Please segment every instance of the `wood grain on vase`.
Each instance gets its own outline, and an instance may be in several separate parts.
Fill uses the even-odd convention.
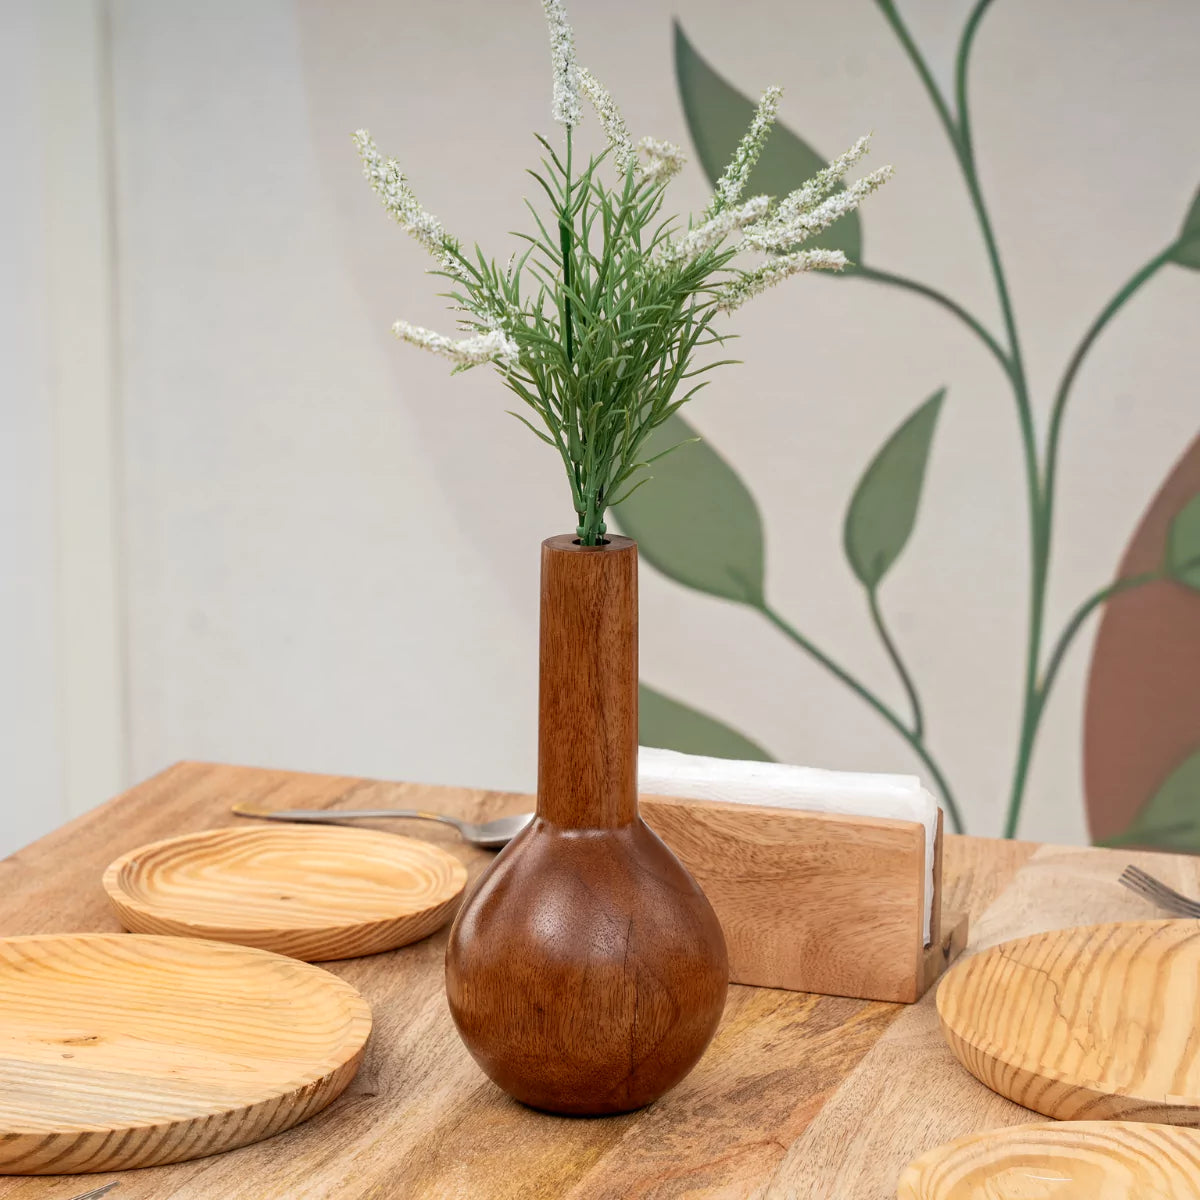
[[[944,1036],[963,1065],[989,1088],[1029,1109],[1062,1120],[1124,1119],[1200,1126],[1200,1040],[1196,1032],[1200,1007],[1200,921],[1162,920],[1070,928],[1009,941],[964,961],[949,972],[937,992],[937,1006]]]
[[[209,830],[168,839],[132,850],[110,864],[102,877],[105,889],[124,926],[135,932],[211,938],[251,946],[314,962],[375,954],[426,937],[451,919],[467,880],[467,871],[455,857],[424,841],[359,828],[280,826]]]
[[[121,1170],[210,1155],[269,1137],[312,1116],[339,1095],[354,1077],[371,1028],[370,1010],[349,984],[318,968],[263,951],[199,940],[113,934],[12,937],[0,942],[0,1174],[48,1174]]]
[[[658,1098],[691,1071],[712,1038],[725,1002],[728,968],[721,927],[703,893],[669,849],[639,816],[637,801],[637,554],[634,542],[617,536],[601,547],[582,547],[566,536],[546,540],[542,549],[539,757],[537,817],[498,857],[463,906],[450,934],[446,979],[451,1012],[468,1049],[489,1077],[516,1098],[538,1109],[571,1114],[610,1114],[637,1109]]]
[[[897,1200],[1200,1200],[1200,1131],[1167,1125],[1113,1121],[1032,1124],[970,1135],[934,1149],[908,1166],[900,1178]]]

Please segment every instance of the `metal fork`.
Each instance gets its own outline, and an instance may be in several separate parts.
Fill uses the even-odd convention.
[[[90,1190],[75,1197],[70,1200],[95,1200],[107,1194],[118,1186],[119,1181],[113,1181],[106,1184]]]
[[[1200,917],[1200,902],[1183,895],[1160,880],[1133,865],[1128,865],[1118,880],[1122,885],[1150,900],[1159,907],[1179,917],[1196,919]]]

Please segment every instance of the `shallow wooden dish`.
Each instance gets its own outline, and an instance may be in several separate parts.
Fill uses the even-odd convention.
[[[355,989],[327,971],[264,951],[200,940],[117,934],[85,934],[0,938],[0,1174],[50,1174],[120,1170],[205,1156],[266,1138],[314,1115],[339,1095],[355,1075],[371,1026],[370,1009]]]
[[[1032,1124],[967,1136],[939,1147],[908,1165],[899,1180],[898,1200],[1200,1200],[1200,1131],[1167,1125],[1099,1121]]]
[[[111,863],[104,875],[103,884],[124,926],[134,932],[181,935],[235,942],[315,962],[356,957],[393,949],[432,934],[452,917],[468,877],[464,865],[444,850],[422,841],[374,831],[327,826],[315,827],[279,825],[210,830],[142,846]]]
[[[1200,1126],[1200,921],[1164,920],[1083,927],[1052,932],[1005,943],[961,962],[946,975],[936,996],[943,1035],[963,1065],[991,1089],[1022,1105],[1061,1120],[1122,1119]]]

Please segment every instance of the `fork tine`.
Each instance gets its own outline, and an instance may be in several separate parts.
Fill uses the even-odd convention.
[[[1169,910],[1191,915],[1200,910],[1199,906],[1157,881],[1146,881],[1134,877],[1127,885],[1140,894]]]
[[[113,1181],[109,1183],[93,1189],[74,1197],[73,1200],[97,1200],[111,1191],[118,1186],[119,1181]]]
[[[1182,894],[1162,881],[1133,866],[1129,872],[1132,879],[1136,880],[1146,891],[1170,901],[1175,905],[1192,913],[1200,913],[1200,903]]]
[[[1200,917],[1200,903],[1185,896],[1150,874],[1131,864],[1125,868],[1119,880],[1121,884],[1150,900],[1162,908],[1181,916],[1193,918]]]

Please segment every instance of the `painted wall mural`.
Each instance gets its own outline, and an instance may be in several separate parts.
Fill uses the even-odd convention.
[[[874,268],[864,253],[862,220],[852,213],[816,244],[840,248],[855,265],[842,278],[909,291],[967,329],[989,353],[1011,394],[1013,429],[1023,464],[1029,571],[1023,681],[1004,823],[1005,835],[1016,834],[1027,791],[1032,755],[1063,664],[1090,616],[1103,613],[1093,653],[1086,705],[1084,768],[1089,827],[1096,840],[1200,850],[1200,440],[1191,445],[1151,503],[1113,577],[1082,598],[1061,626],[1047,619],[1047,595],[1053,563],[1059,465],[1068,416],[1081,366],[1105,331],[1142,288],[1168,269],[1200,271],[1200,194],[1179,200],[1185,217],[1148,262],[1129,264],[1130,274],[1066,356],[1052,394],[1045,433],[1037,429],[1029,372],[1022,355],[1022,327],[983,186],[969,100],[971,55],[992,0],[977,0],[957,42],[952,89],[943,89],[894,3],[875,2],[933,106],[972,208],[1002,320],[994,329],[950,295],[920,280]],[[685,447],[656,464],[656,484],[639,490],[618,512],[619,524],[640,542],[644,561],[678,584],[755,609],[797,653],[807,655],[869,706],[916,755],[956,829],[963,826],[952,780],[940,762],[921,702],[921,663],[908,661],[888,622],[884,582],[916,529],[926,473],[935,450],[939,415],[955,401],[954,379],[930,379],[930,392],[898,427],[884,435],[880,449],[865,467],[841,517],[845,560],[862,588],[864,620],[878,638],[903,688],[904,705],[889,703],[788,619],[769,599],[762,514],[751,489],[707,439]],[[676,25],[675,68],[679,94],[700,167],[714,182],[753,112],[753,102],[732,86]],[[675,698],[643,686],[642,741],[691,751],[750,758],[770,757],[754,740]],[[779,124],[750,181],[749,193],[786,194],[826,161],[805,140]],[[658,449],[701,434],[677,414],[659,431]]]

